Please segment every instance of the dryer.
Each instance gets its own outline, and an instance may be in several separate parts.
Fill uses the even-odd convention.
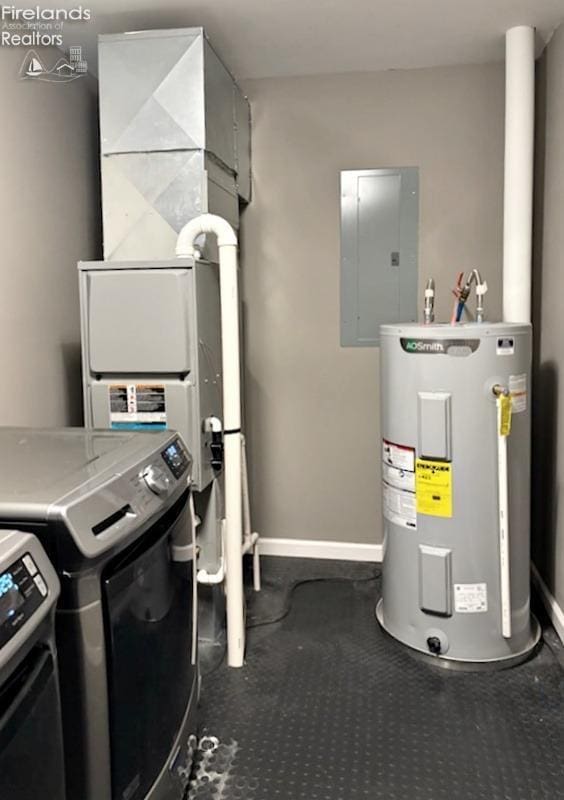
[[[37,534],[61,579],[61,594],[56,617],[56,631],[59,654],[68,797],[83,800],[180,800],[186,787],[195,740],[197,687],[195,550],[190,509],[190,457],[180,437],[172,431],[150,433],[101,431],[77,429],[47,430],[0,428],[0,527],[15,527]]]
[[[59,581],[40,544],[34,536],[17,531],[1,530],[0,535],[0,797],[16,800],[37,800],[40,796],[53,800],[65,800],[65,785],[60,704],[54,636],[54,611],[59,592]]]

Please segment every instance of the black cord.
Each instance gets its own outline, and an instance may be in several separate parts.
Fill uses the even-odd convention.
[[[260,620],[254,620],[246,625],[247,630],[270,625],[280,622],[288,616],[292,607],[292,599],[294,591],[299,587],[308,584],[327,582],[344,583],[362,583],[376,580],[381,577],[381,570],[377,569],[370,576],[361,578],[329,577],[308,578],[295,581],[290,585],[287,604],[277,616]],[[202,674],[202,678],[206,678],[214,673],[223,665],[226,652],[226,643],[218,660],[208,671]]]
[[[296,588],[303,585],[324,582],[351,583],[369,582],[378,579],[381,575],[381,570],[376,570],[371,576],[362,578],[326,577],[303,579],[296,581],[291,584],[288,595],[288,601],[285,607],[277,616],[261,620],[255,620],[246,624],[247,630],[260,627],[271,625],[281,621],[287,617],[291,611],[293,594]]]

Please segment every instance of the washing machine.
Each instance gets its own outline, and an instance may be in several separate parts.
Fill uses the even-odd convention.
[[[40,796],[52,800],[65,800],[65,787],[62,732],[54,630],[55,605],[59,594],[59,581],[38,540],[32,535],[16,531],[0,530],[0,798],[16,800],[37,800]]]
[[[50,430],[0,428],[0,528],[13,527],[36,534],[60,577],[61,593],[56,616],[56,639],[58,649],[68,798],[75,800],[180,800],[187,784],[196,734],[197,667],[195,553],[190,497],[190,457],[181,438],[173,432],[117,432],[78,429]]]

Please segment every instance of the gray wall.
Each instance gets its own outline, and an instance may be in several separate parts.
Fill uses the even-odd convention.
[[[0,93],[3,108],[0,130],[0,148],[2,155],[2,177],[0,183],[0,218],[2,249],[0,264],[1,308],[0,321],[0,372],[2,379],[0,398],[0,425],[52,425],[81,424],[79,314],[76,263],[77,259],[96,257],[99,237],[97,159],[97,131],[94,85],[90,78],[81,78],[69,84],[54,84],[18,79],[19,71],[26,49],[1,47],[0,52]],[[53,64],[60,55],[57,51],[41,50],[48,64]]]
[[[564,389],[562,381],[564,374],[564,104],[564,26],[560,26],[547,48],[537,67],[537,112],[533,294],[535,334],[535,375],[533,421],[533,558],[546,583],[560,605],[564,609],[564,510],[561,482],[564,446]]]
[[[243,217],[243,278],[246,309],[246,412],[251,468],[254,526],[264,537],[285,537],[373,543],[381,541],[378,349],[339,347],[339,171],[345,169],[414,165],[420,167],[420,283],[431,273],[438,280],[438,317],[446,320],[451,308],[450,290],[457,272],[479,265],[491,287],[486,299],[491,319],[500,315],[501,278],[504,78],[502,64],[436,69],[251,81],[244,85],[252,104],[254,197]]]

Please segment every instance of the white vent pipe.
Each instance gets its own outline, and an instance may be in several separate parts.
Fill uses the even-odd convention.
[[[237,236],[228,222],[216,215],[204,214],[187,222],[177,238],[176,257],[195,257],[195,240],[202,234],[210,233],[216,235],[219,253],[222,351],[223,373],[223,413],[226,529],[225,538],[226,604],[227,618],[227,660],[230,667],[243,667],[245,644],[243,578],[242,559],[242,464],[239,333],[239,309],[237,259]]]
[[[534,139],[535,55],[535,29],[528,26],[516,26],[506,32],[505,131],[504,218],[503,265],[503,320],[509,322],[530,322],[531,316],[532,224]]]

